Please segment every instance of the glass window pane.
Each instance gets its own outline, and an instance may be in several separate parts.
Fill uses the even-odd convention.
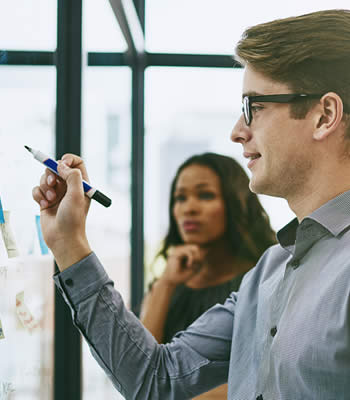
[[[286,17],[323,9],[336,8],[349,8],[349,0],[335,0],[331,3],[327,0],[295,0],[291,2],[285,2],[278,0],[236,2],[231,0],[221,0],[217,2],[210,0],[146,0],[146,47],[149,52],[157,52],[193,53],[214,54],[233,54],[235,45],[245,28],[258,23],[278,18]]]
[[[101,1],[91,0],[84,0],[83,6],[83,43],[85,51],[96,52],[94,51],[107,52],[123,52],[127,49],[127,45],[116,18],[108,0]]]
[[[1,18],[0,27],[0,48],[10,50],[55,50],[57,41],[57,0],[51,0],[17,1],[2,0],[0,3],[0,14]]]
[[[54,67],[16,67],[0,66],[0,107],[1,111],[0,134],[0,193],[3,209],[10,211],[10,225],[19,253],[19,257],[9,258],[3,240],[0,234],[0,319],[5,338],[0,340],[0,398],[6,399],[3,388],[14,389],[10,400],[22,400],[51,399],[53,388],[53,293],[53,258],[40,243],[36,217],[39,213],[39,208],[32,199],[32,187],[37,185],[45,167],[33,159],[23,146],[27,145],[53,155],[54,145],[54,136],[56,89],[56,73]]]
[[[146,133],[145,140],[145,211],[145,235],[146,251],[151,261],[168,227],[168,207],[170,184],[179,164],[191,155],[208,151],[216,152],[234,157],[244,168],[250,176],[250,172],[247,168],[247,160],[243,158],[242,146],[229,141],[232,127],[241,114],[241,90],[243,75],[243,69],[166,68],[152,67],[146,71],[145,114]],[[285,201],[280,199],[272,199],[261,196],[262,202],[270,215],[272,226],[277,230],[293,217]],[[149,212],[149,210],[160,210],[156,212]]]
[[[112,204],[108,209],[92,201],[87,224],[88,237],[91,246],[101,260],[109,275],[117,284],[118,289],[122,294],[126,305],[130,304],[129,282],[130,258],[130,248],[131,204],[130,195],[131,173],[130,169],[131,149],[131,71],[128,67],[110,68],[88,67],[85,72],[84,77],[82,154],[88,169],[90,181],[100,190],[112,199]],[[115,389],[92,357],[86,343],[83,341],[83,399],[87,400],[99,398],[120,398]]]

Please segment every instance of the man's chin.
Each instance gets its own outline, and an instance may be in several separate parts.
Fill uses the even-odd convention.
[[[257,179],[253,176],[250,181],[249,184],[249,188],[251,191],[252,192],[256,194],[265,194],[261,192],[262,188]]]
[[[250,191],[256,194],[264,195],[272,197],[282,198],[286,198],[285,197],[279,189],[281,189],[276,187],[276,185],[270,184],[269,185],[266,181],[264,184],[261,182],[257,182],[253,180],[251,180],[249,184]]]
[[[252,193],[258,194],[274,196],[273,192],[274,192],[271,184],[268,184],[268,182],[264,182],[262,179],[256,179],[256,177],[252,177],[250,181],[249,186],[250,189]]]

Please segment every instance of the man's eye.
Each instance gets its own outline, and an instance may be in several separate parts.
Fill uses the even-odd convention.
[[[251,105],[251,111],[254,112],[261,111],[259,110],[263,109],[263,106],[257,105]]]

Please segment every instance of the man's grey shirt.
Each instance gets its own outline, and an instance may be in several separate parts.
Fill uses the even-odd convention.
[[[93,355],[118,389],[127,399],[178,400],[189,399],[202,392],[227,381],[229,385],[228,399],[243,400],[263,399],[268,400],[333,400],[350,399],[350,190],[329,201],[300,223],[295,219],[276,234],[280,243],[267,250],[253,269],[246,274],[238,293],[232,293],[224,305],[217,305],[205,313],[185,331],[178,333],[171,343],[160,346],[133,314],[126,309],[120,296],[94,253],[56,276],[55,281],[72,310],[73,320],[89,344]]]

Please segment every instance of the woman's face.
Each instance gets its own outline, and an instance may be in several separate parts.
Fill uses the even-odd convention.
[[[221,189],[220,179],[213,170],[205,166],[193,164],[183,169],[178,178],[173,196],[174,198],[173,214],[181,237],[185,243],[206,244],[222,238],[226,232],[226,211]]]

